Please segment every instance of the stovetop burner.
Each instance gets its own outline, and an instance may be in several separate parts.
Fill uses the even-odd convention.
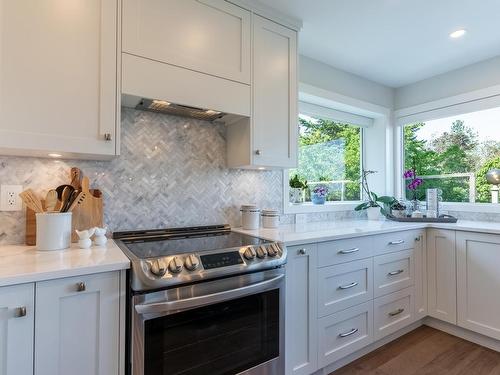
[[[184,228],[172,228],[152,230],[119,232],[114,232],[113,237],[119,246],[132,261],[132,288],[136,291],[155,289],[193,282],[198,282],[229,275],[256,271],[279,267],[286,263],[286,249],[284,244],[231,231],[230,225],[215,225]]]

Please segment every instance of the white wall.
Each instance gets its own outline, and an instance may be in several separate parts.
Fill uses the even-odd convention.
[[[402,87],[395,90],[394,109],[401,109],[469,92],[493,86],[500,84],[500,56],[468,66]]]
[[[299,81],[303,83],[332,92],[378,105],[388,108],[393,108],[394,102],[394,89],[385,86],[344,71],[338,69],[331,66],[304,56],[300,56],[299,67]]]

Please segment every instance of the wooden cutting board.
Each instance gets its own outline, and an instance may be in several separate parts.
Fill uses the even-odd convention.
[[[81,185],[82,191],[86,192],[87,196],[84,202],[73,209],[72,222],[72,242],[78,242],[78,237],[75,230],[81,230],[88,229],[92,227],[103,227],[103,202],[102,193],[97,190],[89,191],[89,184],[90,182],[88,177],[81,177],[82,175],[81,171],[76,171],[76,168],[72,168],[70,177],[73,183],[78,184],[78,182],[81,179]],[[36,245],[36,219],[35,212],[27,207],[26,212],[26,233],[25,240],[27,245]],[[41,201],[44,208],[45,208],[45,201]],[[94,195],[98,195],[100,197],[95,197]]]

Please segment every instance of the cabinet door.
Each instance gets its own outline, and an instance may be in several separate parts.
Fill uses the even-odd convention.
[[[309,245],[288,247],[288,259],[286,277],[286,351],[285,355],[286,367],[286,374],[303,375],[310,374],[317,370],[316,301],[315,271],[317,259],[317,249],[315,244]]]
[[[427,236],[428,292],[428,305],[429,315],[433,317],[453,324],[457,324],[456,309],[456,261],[455,232],[448,230],[440,230],[430,229]]]
[[[297,94],[297,32],[255,15],[254,20],[253,80],[253,164],[271,167],[295,167],[297,163],[297,135],[298,131]]]
[[[120,293],[118,272],[112,272],[99,274],[41,282],[36,284],[35,343],[35,375],[92,375],[107,375],[118,374],[119,362],[119,328],[120,312],[119,305]]]
[[[251,17],[250,12],[221,0],[123,0],[123,52],[174,65],[200,72],[249,84],[250,80]]]
[[[45,156],[49,153],[58,152],[70,157],[75,156],[86,158],[107,157],[116,154],[115,146],[117,119],[117,34],[118,0],[0,0],[0,24],[1,28],[0,63],[0,153]]]
[[[414,250],[415,268],[415,289],[414,287],[415,295],[415,318],[416,320],[424,318],[427,314],[428,293],[427,292],[427,259],[426,236],[424,231],[415,236],[415,246]]]
[[[19,285],[3,287],[0,288],[0,375],[33,375],[33,342],[34,320],[34,284]]]
[[[476,332],[495,338],[500,340],[500,300],[498,296],[498,288],[500,284],[500,275],[498,268],[500,261],[500,236],[475,233],[457,232],[457,272],[458,298],[457,302],[458,320],[458,325]]]

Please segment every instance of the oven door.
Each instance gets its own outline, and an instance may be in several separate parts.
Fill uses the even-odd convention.
[[[134,296],[132,300],[132,309],[131,362],[133,375],[232,375],[237,374],[260,375],[280,375],[284,373],[284,268],[255,273]]]

